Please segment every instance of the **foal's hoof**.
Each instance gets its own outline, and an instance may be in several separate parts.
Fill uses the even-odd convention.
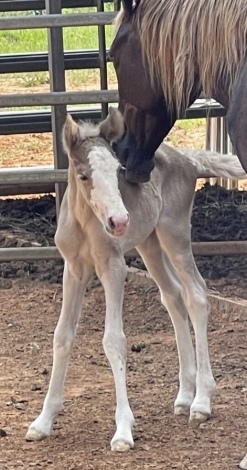
[[[177,416],[188,416],[190,412],[190,408],[186,406],[175,406],[174,409],[174,414]]]
[[[247,453],[246,455],[240,463],[239,465],[240,469],[245,470],[247,470]]]
[[[40,441],[46,439],[48,436],[37,430],[33,428],[30,428],[27,433],[25,437],[26,441]]]
[[[118,441],[116,441],[111,444],[111,450],[115,452],[125,452],[130,450],[132,446],[128,443],[124,441],[120,440]]]
[[[199,427],[200,424],[205,422],[209,419],[210,415],[205,413],[202,413],[198,411],[194,411],[196,412],[191,412],[189,420],[190,425],[193,427]]]

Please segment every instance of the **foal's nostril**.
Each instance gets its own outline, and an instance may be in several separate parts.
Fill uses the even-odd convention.
[[[113,220],[113,217],[110,217],[109,220],[109,225],[111,229],[114,229],[115,228],[115,224]]]

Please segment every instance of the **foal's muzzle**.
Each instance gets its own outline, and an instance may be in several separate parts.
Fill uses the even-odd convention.
[[[129,224],[129,215],[127,212],[126,215],[119,217],[115,216],[109,217],[106,228],[107,232],[111,235],[115,237],[117,237],[123,235]]]

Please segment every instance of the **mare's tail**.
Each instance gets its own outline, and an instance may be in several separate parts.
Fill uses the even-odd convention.
[[[247,175],[242,167],[238,158],[236,155],[226,154],[221,154],[216,152],[201,150],[180,149],[176,149],[185,156],[197,169],[199,178],[220,177],[234,179],[247,179]]]

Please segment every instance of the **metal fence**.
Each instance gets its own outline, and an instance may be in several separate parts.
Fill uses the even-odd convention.
[[[27,188],[35,184],[38,189],[44,192],[55,184],[57,211],[58,216],[61,201],[66,186],[67,172],[67,158],[63,151],[60,137],[66,114],[66,104],[101,103],[101,117],[106,116],[108,103],[115,103],[119,100],[117,90],[107,91],[107,72],[105,38],[104,25],[111,23],[116,13],[112,12],[108,13],[104,12],[104,0],[88,1],[83,0],[79,1],[47,0],[43,1],[17,0],[13,2],[6,0],[0,2],[0,11],[12,11],[14,4],[16,10],[32,9],[46,9],[46,14],[34,16],[14,17],[6,17],[0,18],[0,29],[4,30],[42,28],[48,28],[48,65],[50,77],[50,93],[27,93],[19,95],[0,95],[0,107],[12,107],[51,105],[51,128],[53,136],[54,160],[54,169],[48,168],[17,170],[1,170],[0,175],[0,186],[4,194],[11,194],[11,189],[16,183],[20,188],[19,193],[26,193]],[[80,26],[84,27],[90,25],[98,26],[99,50],[98,54],[101,84],[101,91],[79,92],[66,92],[65,85],[65,60],[62,27]],[[55,247],[45,248],[0,248],[0,261],[40,259],[56,259],[59,255]],[[193,250],[196,255],[237,254],[247,253],[247,242],[241,242],[213,243],[193,243]],[[225,115],[225,109],[217,103],[208,105],[207,100],[203,99],[198,101],[188,110],[183,118],[213,116],[221,117]],[[92,6],[97,6],[97,13],[62,14],[62,7]],[[116,9],[119,9],[119,2],[114,2]]]

